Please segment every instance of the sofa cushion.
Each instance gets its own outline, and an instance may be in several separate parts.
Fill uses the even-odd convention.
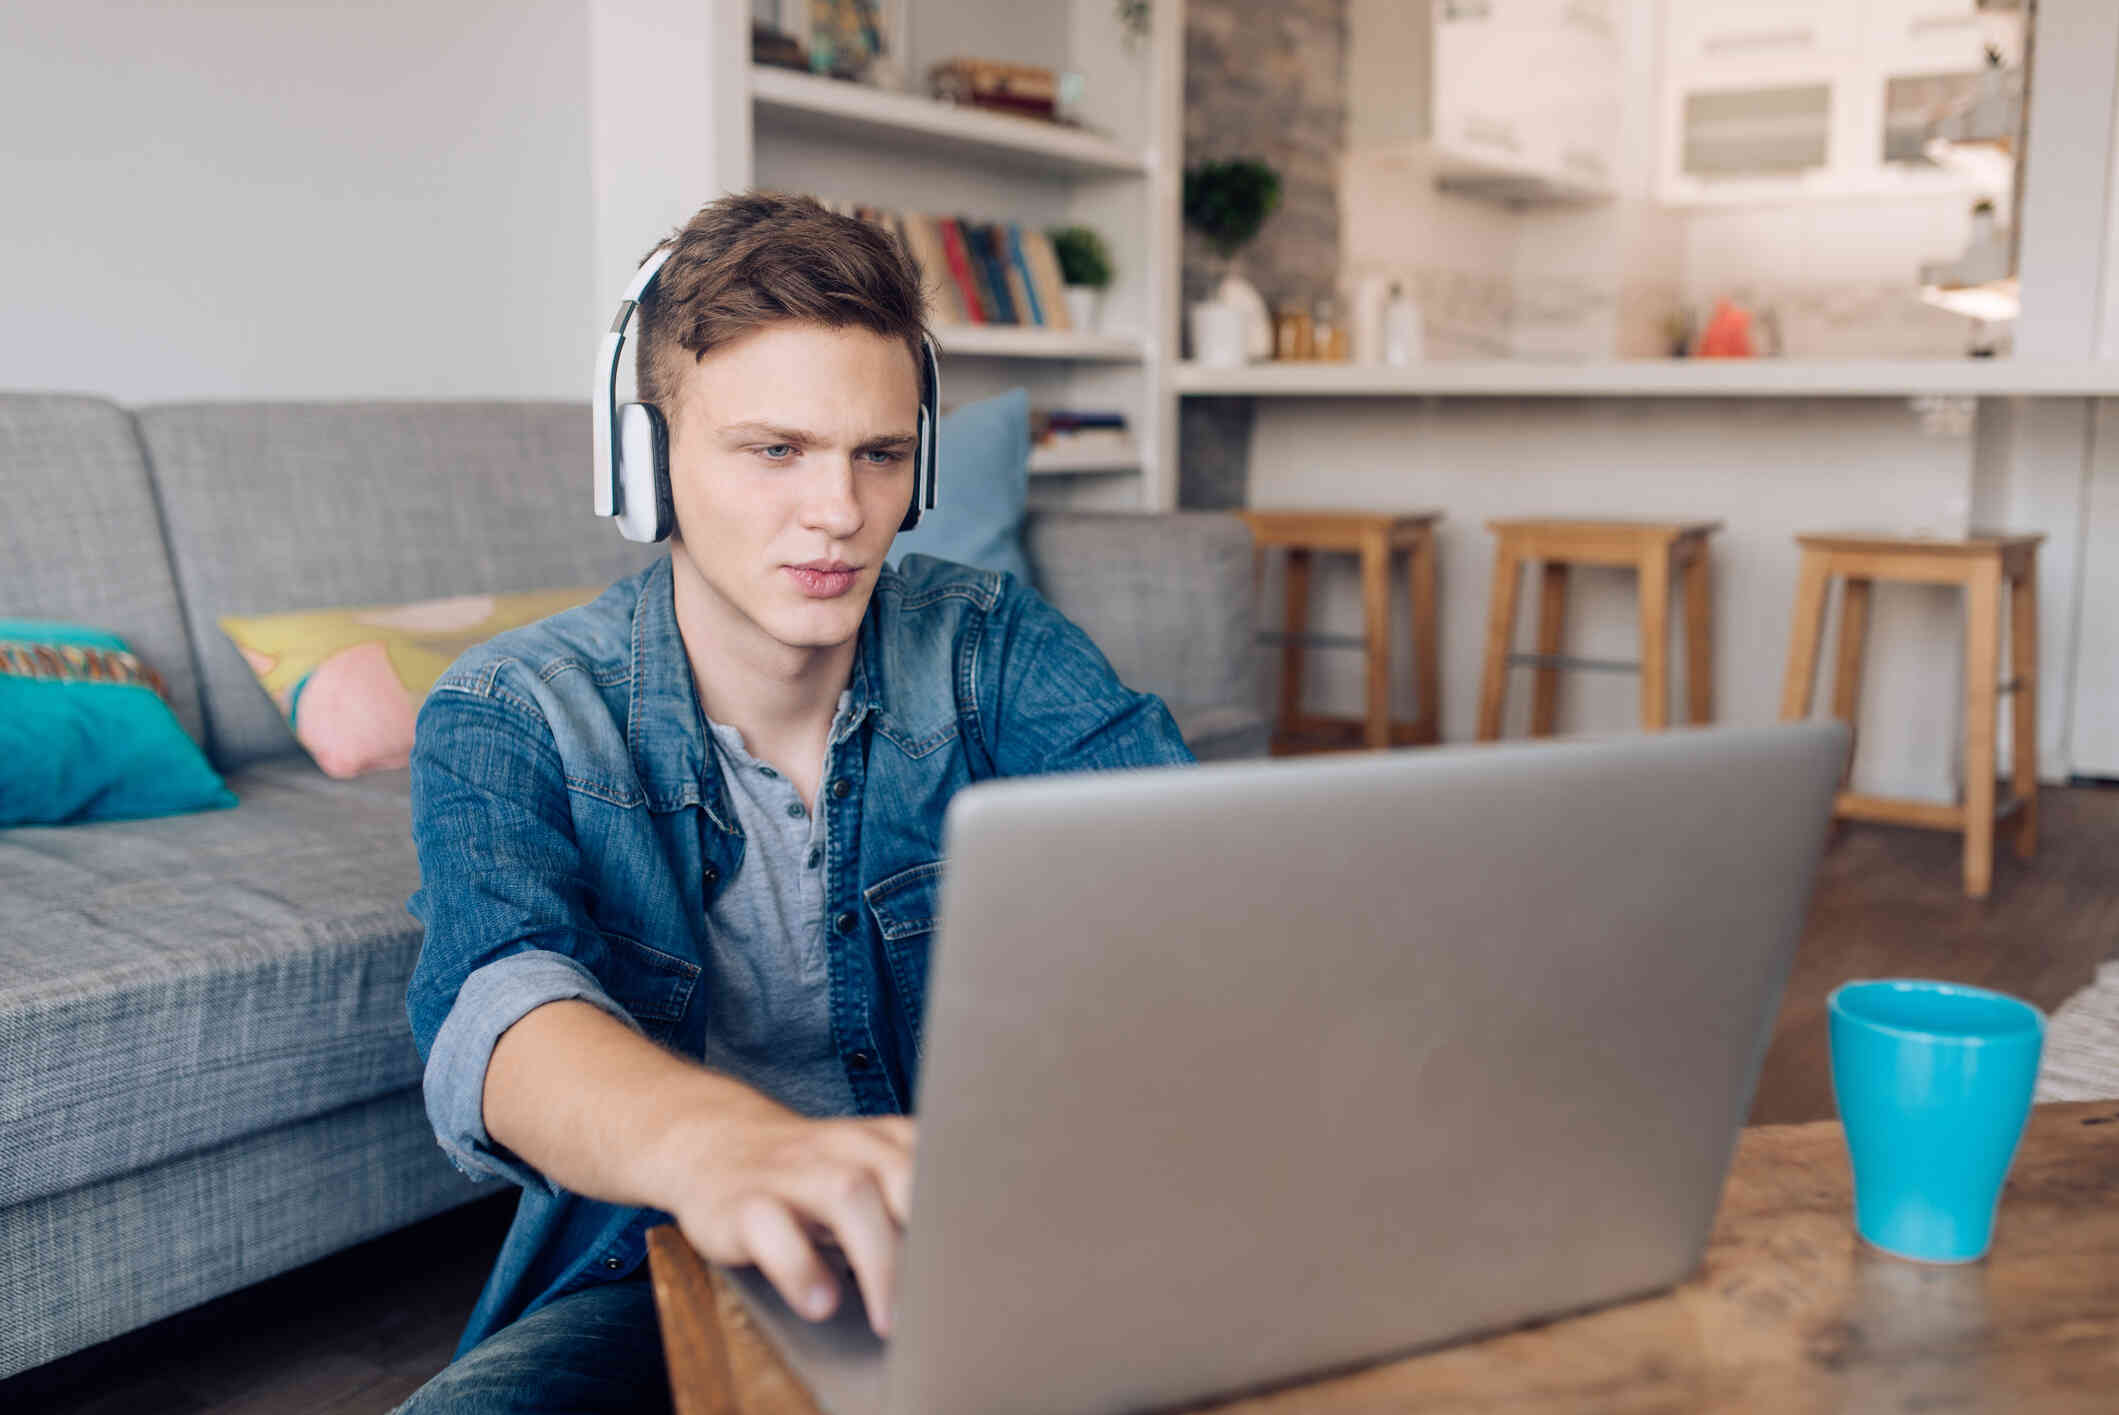
[[[1022,544],[1022,525],[1028,493],[1030,444],[1027,390],[1020,387],[955,409],[939,419],[936,507],[923,514],[919,527],[896,536],[886,562],[895,568],[906,554],[926,554],[977,568],[1007,572],[1030,585],[1034,578]]]
[[[1251,703],[1238,704],[1170,706],[1170,711],[1188,747],[1201,763],[1262,757],[1268,754],[1270,742],[1270,725],[1264,712]]]
[[[160,677],[131,651],[122,638],[94,628],[60,622],[0,618],[0,763],[0,826],[141,818],[234,806],[236,801],[171,712]]]
[[[421,933],[405,902],[418,883],[405,771],[333,782],[301,757],[231,775],[240,809],[192,816],[0,832],[0,897],[8,902],[0,946],[0,1206],[81,1185],[416,1084],[422,1071],[405,1012],[405,996]]]
[[[210,753],[223,768],[299,750],[287,722],[217,625],[220,617],[608,583],[643,566],[662,547],[633,545],[593,514],[589,502],[590,428],[586,404],[453,402],[374,404],[192,404],[141,409],[137,417],[167,521],[170,551],[200,663]]]
[[[55,394],[0,394],[0,484],[7,488],[6,514],[0,516],[0,613],[19,618],[60,620],[107,629],[125,640],[142,661],[161,675],[177,720],[195,741],[204,740],[196,669],[134,421],[126,411],[101,398]]]
[[[1025,539],[1044,597],[1091,637],[1129,688],[1158,694],[1173,711],[1194,706],[1255,707],[1259,700],[1254,626],[1252,540],[1243,519],[1226,511],[1153,514],[1038,510],[1027,517]]]

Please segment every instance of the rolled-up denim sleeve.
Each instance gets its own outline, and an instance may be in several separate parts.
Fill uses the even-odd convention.
[[[554,1189],[547,1178],[489,1136],[483,1120],[484,1083],[494,1046],[510,1026],[545,1002],[576,998],[600,1007],[636,1031],[642,1030],[604,990],[591,965],[600,955],[600,938],[587,911],[583,860],[575,840],[562,763],[543,719],[525,703],[438,684],[420,711],[411,766],[412,827],[422,880],[408,907],[426,928],[407,994],[408,1015],[422,1062],[426,1110],[440,1146],[460,1171],[475,1179],[505,1177],[527,1188]]]
[[[1086,632],[1027,588],[1012,584],[988,622],[982,645],[990,663],[982,675],[990,680],[993,708],[985,723],[995,767],[1001,776],[1189,764],[1196,762],[1167,707],[1157,695],[1129,690]]]
[[[427,1114],[439,1144],[458,1169],[474,1179],[505,1177],[526,1188],[554,1189],[546,1178],[486,1132],[482,1107],[485,1078],[495,1046],[507,1029],[535,1008],[556,1000],[579,999],[597,1005],[637,1032],[642,1030],[604,991],[593,975],[576,960],[546,948],[514,953],[477,968],[464,980],[429,1052],[422,1079]]]

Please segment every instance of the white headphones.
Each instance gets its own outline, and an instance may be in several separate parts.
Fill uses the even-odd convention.
[[[655,405],[638,402],[616,404],[619,361],[630,319],[674,248],[664,244],[643,263],[624,295],[619,309],[599,348],[592,408],[594,463],[593,493],[595,514],[614,518],[623,536],[637,542],[661,542],[675,527],[668,468],[668,430],[663,414]],[[922,379],[914,494],[900,530],[911,530],[919,524],[923,511],[936,506],[936,455],[939,383],[937,352],[931,339],[922,334]]]

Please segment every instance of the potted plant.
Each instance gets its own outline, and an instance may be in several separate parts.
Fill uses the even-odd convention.
[[[1239,309],[1244,330],[1244,354],[1253,359],[1270,356],[1273,343],[1272,323],[1261,294],[1240,272],[1237,253],[1255,237],[1269,215],[1277,208],[1281,195],[1281,182],[1275,169],[1254,157],[1202,162],[1184,172],[1182,202],[1185,221],[1204,236],[1225,265],[1212,303]]]
[[[1107,248],[1096,231],[1086,226],[1075,225],[1056,228],[1046,232],[1052,243],[1065,285],[1070,319],[1077,330],[1092,333],[1096,328],[1101,294],[1113,277],[1113,268]]]

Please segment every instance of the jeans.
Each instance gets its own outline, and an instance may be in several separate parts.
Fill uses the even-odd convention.
[[[391,1415],[643,1415],[668,1415],[671,1397],[651,1284],[644,1266],[635,1277],[594,1286],[567,1295],[493,1333],[422,1386]]]

